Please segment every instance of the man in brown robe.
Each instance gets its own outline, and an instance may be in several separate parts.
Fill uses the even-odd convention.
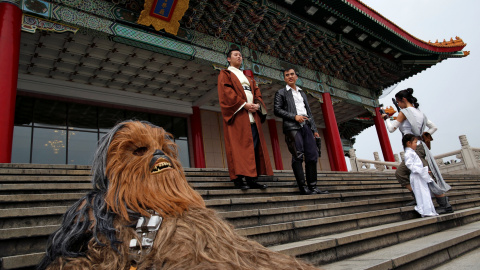
[[[273,175],[273,173],[261,125],[265,120],[267,112],[260,91],[253,78],[244,75],[240,69],[242,62],[242,56],[239,50],[230,50],[227,55],[227,60],[230,64],[229,68],[221,71],[218,78],[218,92],[224,127],[224,135],[225,145],[229,175],[236,187],[245,190],[249,188],[259,188],[264,189],[268,186],[256,183],[257,175]],[[245,176],[246,183],[242,180]]]

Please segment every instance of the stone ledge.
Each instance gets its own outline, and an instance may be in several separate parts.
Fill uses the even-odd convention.
[[[21,255],[5,257],[2,258],[1,264],[1,268],[0,269],[14,269],[24,267],[34,266],[38,264],[45,254],[44,252],[40,253],[26,254]]]
[[[440,216],[409,220],[398,222],[391,224],[386,224],[337,234],[320,237],[269,247],[269,249],[296,256],[323,250],[320,248],[326,240],[334,240],[336,244],[333,247],[339,246],[368,239],[372,239],[377,237],[402,231],[410,230],[431,224],[439,223],[448,220],[458,219],[459,218],[480,213],[480,207],[458,211],[454,213]],[[462,228],[471,224],[468,224],[463,226],[447,230],[463,230]],[[480,235],[480,222],[474,222],[477,223],[478,231],[476,236]],[[316,244],[320,242],[320,246]],[[353,268],[357,270],[361,268]],[[329,246],[324,249],[330,248]]]
[[[47,236],[53,233],[60,225],[47,225],[45,226],[27,227],[19,228],[11,229],[13,228],[7,229],[0,229],[0,240],[4,240],[20,238],[24,238],[40,236]]]

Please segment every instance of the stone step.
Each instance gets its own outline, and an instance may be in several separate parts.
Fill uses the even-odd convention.
[[[10,270],[11,269],[35,269],[34,267],[38,264],[43,257],[45,253],[44,252],[40,252],[38,253],[24,254],[20,255],[8,256],[3,257],[1,262],[0,263],[0,269]]]
[[[320,237],[312,238],[301,241],[295,242],[269,247],[270,249],[294,256],[298,256],[309,260],[318,264],[323,264],[352,257],[367,252],[392,245],[398,243],[414,239],[449,228],[478,221],[480,217],[480,207],[462,210],[453,213],[435,217],[419,218],[349,231]]]
[[[267,190],[254,190],[242,191],[234,188],[226,169],[186,169],[185,171],[188,180],[193,187],[200,192],[206,201],[207,206],[218,210],[221,217],[232,223],[239,233],[267,245],[278,247],[319,238],[331,238],[336,245],[335,237],[342,234],[349,238],[343,245],[326,248],[318,252],[301,252],[297,255],[320,263],[319,257],[326,262],[324,257],[328,257],[330,262],[337,260],[336,253],[341,254],[347,250],[360,250],[362,244],[374,249],[363,249],[368,251],[386,246],[394,233],[398,241],[400,234],[402,241],[429,234],[458,225],[474,222],[480,219],[480,213],[476,207],[480,207],[480,182],[478,176],[466,175],[443,175],[453,189],[448,194],[457,213],[436,217],[443,222],[399,226],[404,222],[424,221],[417,217],[412,207],[401,207],[404,203],[411,200],[409,192],[401,188],[392,173],[319,172],[319,188],[331,191],[329,195],[318,195],[300,196],[295,185],[296,181],[291,170],[275,171],[273,176],[259,178],[259,182],[264,182],[270,186]],[[0,269],[15,269],[23,267],[28,270],[37,263],[42,256],[48,236],[58,227],[62,216],[71,205],[91,189],[90,177],[90,166],[29,164],[0,164]],[[361,230],[366,230],[387,225],[382,231],[357,233]],[[349,254],[346,259],[360,254]],[[299,250],[312,248],[307,245]],[[401,228],[395,229],[395,223]]]
[[[2,185],[21,184],[30,184],[34,185],[50,183],[56,183],[75,184],[73,183],[91,184],[91,177],[86,175],[46,175],[42,176],[36,175],[0,175],[0,190]],[[319,178],[318,185],[329,189],[330,190],[344,190],[351,187],[357,189],[367,188],[371,189],[394,188],[401,188],[396,180],[367,180],[363,179],[357,180],[343,180],[334,178],[324,179]],[[187,181],[196,189],[234,189],[233,182],[227,179],[215,178],[206,178],[202,180],[190,177],[187,177]],[[259,180],[260,183],[265,183],[271,187],[292,187],[296,186],[296,181],[293,179],[275,179],[267,181]],[[462,180],[449,180],[448,183],[453,187],[461,188],[468,185],[468,188],[480,188],[480,181],[468,179]]]
[[[196,189],[204,199],[225,199],[242,197],[243,198],[251,198],[281,196],[288,196],[294,194],[300,195],[297,187],[274,187],[272,186],[264,190],[252,189],[247,190],[231,189]],[[406,189],[402,189],[399,185],[371,186],[334,186],[336,187],[329,186],[317,185],[318,188],[322,190],[328,190],[331,194],[342,193],[342,200],[358,200],[372,195],[376,196],[398,194],[409,193]],[[473,192],[480,193],[480,186],[453,186],[452,192]]]
[[[448,261],[470,250],[480,247],[480,223],[479,221],[461,226],[455,226],[443,231],[438,232],[422,237],[416,237],[409,241],[394,244],[384,248],[347,259],[340,259],[341,261],[321,266],[325,270],[339,270],[356,269],[360,270],[367,269],[429,269]],[[439,219],[437,218],[426,218],[429,219]],[[466,268],[469,269],[479,269],[477,268]],[[479,267],[477,262],[476,267]]]
[[[8,229],[17,228],[39,226],[60,224],[62,215],[67,211],[72,204],[70,204],[67,206],[36,207],[32,208],[18,208],[0,209],[0,229]]]
[[[80,192],[78,193],[64,193],[42,194],[28,194],[6,195],[0,195],[0,209],[9,209],[24,208],[43,207],[66,206],[71,205],[80,198],[85,195],[85,192]]]
[[[410,200],[409,193],[405,196],[400,196],[377,199],[372,198],[358,201],[343,202],[335,200],[327,204],[321,197],[326,195],[271,197],[251,199],[241,204],[234,199],[206,200],[207,206],[218,210],[222,216],[237,227],[255,226],[281,222],[288,222],[301,219],[314,218],[363,212],[401,207]],[[41,225],[58,224],[61,216],[74,202],[84,195],[83,193],[68,193],[63,194],[35,195],[24,196],[24,200],[28,198],[43,200],[47,196],[56,201],[45,202],[41,201],[37,202],[27,203],[28,207],[24,208],[16,208],[7,206],[22,204],[6,204],[0,210],[0,229]],[[455,207],[474,207],[480,197],[476,193],[452,192],[450,198]],[[6,195],[1,197],[11,197],[20,195]]]
[[[77,189],[86,190],[92,189],[92,183],[42,183],[41,185],[37,184],[29,184],[21,183],[19,184],[0,184],[0,191],[27,191],[56,190],[73,190]]]
[[[30,182],[35,183],[42,182],[40,183],[47,182],[86,182],[91,183],[91,175],[76,175],[72,176],[66,175],[42,175],[44,176],[38,175],[0,175],[0,183],[26,183]]]
[[[219,212],[223,218],[227,219],[231,223],[237,228],[260,226],[277,223],[292,222],[300,220],[307,220],[344,215],[355,214],[387,209],[402,208],[406,202],[403,197],[392,197],[385,199],[380,199],[324,204],[309,205],[259,209]],[[455,204],[455,209],[463,209],[480,205],[480,198],[476,196],[469,198],[460,198],[452,197],[451,202]],[[402,218],[408,217],[404,212]],[[415,216],[417,214],[407,214]]]
[[[241,191],[236,189],[220,190],[199,191],[206,200],[207,206],[212,207],[220,211],[237,211],[268,208],[276,208],[298,206],[319,205],[328,203],[349,202],[371,200],[396,198],[397,206],[411,200],[410,194],[404,189],[373,191],[341,192],[337,193],[333,190],[331,194],[321,195],[290,195],[296,193],[296,188],[284,189],[286,190],[279,195],[273,188],[269,191],[255,190]],[[9,209],[39,207],[68,206],[86,194],[80,190],[68,190],[56,193],[0,195],[0,209]],[[470,189],[456,189],[449,192],[449,196],[453,199],[476,197],[480,195],[480,190]]]
[[[193,183],[192,186],[206,199],[226,199],[234,197],[242,197],[246,198],[272,196],[280,196],[298,193],[298,188],[288,185],[283,185],[276,183],[267,183],[271,186],[265,190],[251,189],[244,191],[233,188],[233,184],[227,182],[213,185],[210,183]],[[29,183],[5,184],[0,184],[0,204],[2,201],[2,196],[12,195],[33,194],[87,192],[92,188],[90,182],[80,183],[69,183],[61,182],[59,183],[43,183],[40,185],[37,183],[33,184]],[[397,192],[402,193],[406,192],[398,184],[380,185],[346,185],[342,184],[336,185],[323,185],[323,183],[319,183],[318,187],[323,190],[328,190],[332,193],[342,192],[343,193],[348,193],[352,196],[361,192],[377,192],[384,193],[388,192],[393,193]],[[480,190],[480,185],[469,185],[451,184],[454,189],[458,191],[467,190]],[[369,195],[372,193],[364,193]]]
[[[299,219],[286,222],[281,222],[255,226],[239,228],[238,232],[242,235],[246,236],[266,246],[277,245],[282,243],[286,243],[303,240],[335,233],[349,231],[372,226],[376,226],[388,223],[398,222],[409,219],[416,219],[418,216],[412,205],[408,207],[400,207],[385,209],[333,216],[326,216],[318,218],[304,219]],[[466,209],[476,206],[480,206],[480,201],[477,197],[473,199],[457,200],[451,200],[455,210]],[[477,219],[480,220],[480,212]]]
[[[83,170],[90,171],[91,167],[90,165],[67,165],[45,164],[38,164],[0,163],[0,171],[7,169],[47,169],[60,170],[64,169],[69,170]],[[391,177],[393,179],[395,178],[393,172],[347,172],[321,171],[318,176],[329,175],[333,175],[343,177],[354,177],[359,175],[363,177],[369,178],[381,176]],[[228,177],[228,169],[210,168],[204,168],[200,169],[196,168],[184,168],[185,173],[194,175],[205,176],[208,174],[215,173],[221,174]],[[452,174],[444,173],[444,179],[472,179],[476,177],[478,180],[478,175],[466,174]],[[274,175],[280,175],[287,174],[293,176],[292,170],[274,170]]]
[[[230,222],[237,228],[247,227],[292,221],[334,216],[338,216],[361,212],[387,208],[400,207],[403,202],[402,198],[392,198],[388,199],[373,200],[353,202],[313,205],[287,207],[281,208],[260,209],[225,212],[219,212],[220,217],[227,219]],[[46,216],[57,216],[58,218],[54,224],[60,224],[60,216],[64,214],[68,205],[67,206],[27,208],[25,209],[10,209],[0,212],[0,218],[7,219],[14,219],[20,217],[34,219],[38,222],[42,218]],[[0,231],[6,234],[8,230],[13,230],[20,227],[27,228],[29,224],[20,224],[18,222],[7,227],[2,228]],[[0,232],[0,240],[4,239]]]
[[[20,169],[2,168],[0,171],[1,176],[2,175],[63,175],[86,176],[90,175],[90,170],[85,170],[77,169],[79,170],[59,169]]]
[[[231,195],[227,198],[210,199],[206,200],[206,205],[214,208],[220,211],[232,211],[247,210],[267,208],[276,208],[294,206],[314,205],[330,203],[347,202],[380,199],[388,199],[394,197],[403,197],[406,203],[412,199],[410,193],[405,189],[397,189],[393,190],[344,192],[337,193],[333,192],[329,194],[301,195],[267,196],[250,197],[240,196],[233,196]],[[480,190],[462,190],[460,191],[449,191],[448,195],[453,198],[457,196],[461,198],[475,197],[479,197]],[[248,192],[262,194],[262,190],[248,190]],[[209,195],[204,193],[204,196]]]
[[[447,223],[450,221],[456,224],[461,220],[461,224],[480,219],[480,207],[471,209],[458,211],[456,213],[430,218],[420,218],[377,226],[373,227],[338,233],[338,229],[327,232],[332,234],[327,236],[312,238],[302,241],[290,243],[283,245],[277,245],[269,248],[287,254],[304,258],[318,264],[327,262],[324,255],[333,252],[331,249],[335,249],[334,252],[340,258],[344,258],[341,256],[352,256],[351,252],[359,252],[359,248],[352,248],[348,245],[363,245],[369,241],[369,245],[373,245],[370,249],[374,249],[385,244],[385,240],[377,241],[378,239],[389,238],[394,233],[399,238],[414,238],[424,234],[435,232],[441,228],[451,226],[451,224],[444,225],[436,223]],[[12,263],[20,256],[39,254],[45,247],[47,237],[58,228],[58,224],[41,226],[18,228],[4,229],[0,230],[0,253]],[[339,227],[338,222],[343,219],[358,219],[357,223],[373,213],[365,213],[366,215],[358,214],[312,220],[304,220],[297,222],[296,226],[298,230],[304,226],[310,226],[312,221],[317,224],[322,224],[331,223],[335,227]],[[238,233],[253,238],[244,229],[235,229]],[[386,212],[399,212],[403,209],[390,209],[378,214],[389,214]],[[318,262],[318,254],[322,254],[322,260]],[[351,253],[341,255],[340,249],[344,253],[348,251]],[[284,226],[284,224],[276,224],[275,226]],[[372,224],[365,223],[364,225],[372,226]],[[22,214],[34,214],[26,212]],[[420,227],[422,232],[418,233]]]
[[[58,229],[59,225],[58,224],[54,225],[49,225],[30,227],[16,228],[4,229],[0,229],[0,253],[4,256],[12,256],[22,254],[28,254],[40,252],[44,251],[46,247],[48,237],[57,229]]]
[[[59,169],[78,170],[76,169],[85,170],[90,170],[92,166],[88,165],[68,165],[62,164],[64,165],[56,164],[41,164],[21,163],[0,163],[0,169],[8,168],[15,169]]]
[[[480,255],[480,248],[477,248],[468,252],[464,254],[449,254],[451,260],[437,267],[436,267],[432,269],[439,270],[449,270],[478,269],[479,264],[477,260]],[[457,257],[453,256],[455,255],[459,256]]]

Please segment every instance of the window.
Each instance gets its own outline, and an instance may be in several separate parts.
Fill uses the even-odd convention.
[[[14,135],[12,147],[12,163],[68,164],[87,165],[92,163],[98,141],[105,133],[119,122],[128,119],[142,120],[149,121],[153,124],[162,127],[167,131],[173,134],[174,140],[178,144],[180,161],[184,167],[190,167],[187,119],[185,118],[127,110],[95,106],[91,105],[51,100],[21,96],[17,96],[16,105]]]

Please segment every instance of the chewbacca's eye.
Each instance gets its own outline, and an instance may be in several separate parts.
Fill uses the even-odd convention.
[[[141,147],[137,148],[137,149],[133,151],[133,154],[137,156],[142,156],[147,152],[148,148],[146,147]]]

